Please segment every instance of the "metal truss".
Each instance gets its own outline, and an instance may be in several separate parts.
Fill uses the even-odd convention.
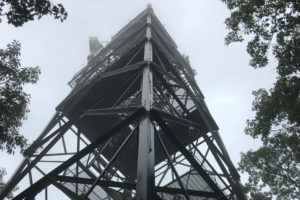
[[[49,187],[54,187],[71,199],[80,200],[88,199],[119,200],[124,199],[133,200],[168,199],[172,200],[183,199],[191,200],[218,199],[223,200],[246,199],[239,183],[239,176],[231,161],[219,135],[217,126],[204,102],[204,97],[196,83],[193,70],[185,61],[177,50],[176,45],[154,14],[152,8],[150,6],[114,36],[112,42],[97,54],[69,83],[73,88],[71,92],[60,105],[56,108],[57,112],[41,134],[27,150],[24,155],[24,159],[0,195],[0,199],[4,199],[17,185],[28,185],[25,189],[17,194],[13,199],[18,200],[40,198],[49,199]]]

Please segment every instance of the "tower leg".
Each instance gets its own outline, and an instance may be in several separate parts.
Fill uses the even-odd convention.
[[[155,163],[154,146],[154,128],[151,122],[149,115],[145,115],[142,119],[140,123],[139,132],[138,146],[137,167],[137,172],[136,195],[136,200],[152,200],[154,196],[154,167]],[[148,63],[143,72],[142,87],[142,104],[149,114],[149,112],[152,106],[153,98],[153,78],[152,73],[150,69],[150,64]],[[149,40],[145,45],[144,60],[150,62],[152,61],[152,46]],[[151,35],[150,26],[147,30],[148,36]]]
[[[153,198],[154,182],[154,130],[149,117],[147,116],[141,120],[139,132],[138,158],[137,165],[137,170],[136,199],[139,200],[150,200],[155,198]]]

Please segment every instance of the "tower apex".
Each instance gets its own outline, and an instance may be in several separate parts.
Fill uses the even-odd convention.
[[[147,10],[151,12],[153,12],[153,9],[151,3],[148,3],[147,6]]]

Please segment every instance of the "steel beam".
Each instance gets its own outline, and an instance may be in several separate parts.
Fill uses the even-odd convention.
[[[154,176],[154,133],[153,126],[151,123],[149,116],[145,116],[141,121],[139,129],[139,140],[138,149],[137,172],[137,184],[136,191],[137,189],[136,199],[139,200],[149,200],[153,199]]]
[[[139,130],[138,145],[137,168],[137,175],[136,196],[135,200],[150,200],[154,199],[154,194],[153,190],[154,186],[154,168],[155,164],[154,143],[154,129],[152,124],[148,115],[145,115],[142,119],[140,123]],[[150,69],[150,64],[149,64],[152,60],[152,45],[150,40],[151,38],[151,30],[150,26],[151,22],[151,16],[147,16],[147,22],[148,26],[146,32],[146,37],[148,40],[145,45],[144,52],[144,60],[148,62],[147,66],[145,67],[143,72],[142,87],[142,101],[141,103],[145,108],[147,112],[151,109],[153,101],[153,80],[152,73]]]
[[[187,159],[193,167],[206,182],[216,194],[219,199],[222,200],[228,200],[228,199],[216,184],[201,166],[195,159],[181,143],[176,137],[173,132],[169,127],[161,118],[158,113],[153,110],[151,110],[150,115],[151,119],[158,123],[158,124],[162,129],[169,139]]]
[[[144,61],[140,62],[124,67],[107,72],[100,75],[99,78],[105,78],[118,75],[124,73],[134,70],[136,70],[142,68],[146,63],[147,62]]]
[[[185,196],[187,200],[191,200],[190,199],[188,195],[187,191],[182,182],[173,164],[169,154],[159,134],[156,130],[155,133],[156,131],[156,135],[161,146],[166,156],[170,166],[174,173],[178,182],[179,182],[179,184],[183,191],[183,193]]]
[[[68,182],[75,183],[77,182],[81,184],[86,184],[90,185],[94,183],[96,180],[96,184],[100,186],[107,187],[115,187],[125,189],[131,189],[135,190],[135,186],[136,187],[134,183],[126,182],[120,182],[104,180],[91,179],[87,178],[79,178],[68,176],[56,176],[55,180],[64,182]]]
[[[199,91],[201,95],[201,96],[197,98],[191,90],[180,78],[176,78],[171,75],[160,69],[159,65],[153,63],[154,69],[155,71],[160,73],[168,77],[173,80],[179,84],[188,92],[194,103],[197,107],[200,114],[204,120],[208,128],[213,134],[213,135],[225,157],[224,161],[227,165],[235,180],[239,181],[240,176],[239,175],[233,164],[230,159],[222,140],[218,132],[214,131],[213,125],[217,131],[218,128],[215,121],[213,119],[209,112],[204,111],[207,110],[206,106],[203,100],[204,97],[201,92],[196,83],[194,86]],[[206,115],[212,120],[212,124],[208,121]],[[238,185],[236,186],[240,188],[237,190],[241,190],[240,186]],[[240,195],[243,200],[244,198]]]
[[[191,127],[199,129],[200,127],[201,126],[197,123],[193,121],[183,118],[184,117],[175,116],[171,114],[165,112],[161,110],[154,108],[152,108],[152,111],[154,111],[158,113],[159,113],[160,116],[166,121],[171,121],[171,122],[179,124],[187,127]]]
[[[45,189],[45,197],[48,198],[47,187],[52,184],[62,191],[71,199],[81,200],[78,189],[78,183],[87,184],[83,187],[91,186],[86,194],[87,199],[90,192],[94,193],[93,188],[97,185],[101,186],[113,199],[122,199],[122,192],[136,189],[136,200],[162,199],[163,193],[180,196],[184,195],[188,199],[193,196],[227,200],[224,192],[227,188],[231,192],[231,196],[243,200],[242,191],[238,183],[239,176],[229,157],[218,132],[218,128],[207,108],[204,101],[204,97],[196,83],[192,69],[185,61],[176,48],[175,44],[154,14],[152,8],[148,7],[144,12],[118,33],[116,38],[96,55],[72,80],[75,86],[71,92],[57,108],[58,112],[55,118],[27,152],[27,158],[34,160],[26,166],[24,161],[0,196],[2,200],[22,179],[25,175],[29,175],[31,186],[14,198],[32,200],[41,189]],[[136,126],[138,132],[137,147],[137,183],[128,183],[130,177],[123,176],[117,169],[110,166],[129,139],[125,140],[108,163],[102,156],[102,150],[107,146],[103,145],[119,130],[130,125]],[[202,130],[204,128],[212,133],[216,144],[207,135],[203,135],[209,148],[224,174],[217,174],[223,183],[227,179],[231,186],[230,188],[227,183],[225,188],[221,189],[213,178],[214,169],[206,159],[208,151],[204,155],[198,152],[197,147],[200,143],[194,141],[187,147],[183,146],[171,129],[169,123],[177,124]],[[123,118],[128,117],[91,143],[87,142],[71,127],[84,117],[99,115],[117,115]],[[154,129],[157,125],[161,128],[162,132],[179,151],[171,157],[159,134],[159,141],[167,157],[167,164],[162,162],[157,172],[160,183],[171,167],[172,173],[168,185],[170,186],[175,175],[181,188],[155,187],[155,172]],[[189,190],[181,182],[183,175],[179,176],[174,166],[185,165],[190,173],[194,172],[201,176],[213,192]],[[116,81],[111,81],[111,85],[91,102],[92,106],[84,109],[90,109],[79,113],[72,110],[82,102],[86,94],[95,89],[100,79],[111,80],[109,77],[120,77]],[[31,168],[35,167],[40,162],[64,162],[35,183],[32,184]],[[69,153],[63,136],[67,130],[71,130],[77,135],[77,152]],[[185,119],[185,116],[196,108],[198,113],[204,122],[204,127],[200,127],[198,122]],[[65,161],[53,161],[40,160],[48,156],[58,156],[61,155],[73,155]],[[64,153],[46,153],[62,139]],[[63,121],[63,113],[71,119],[56,130],[49,132],[58,122]],[[76,181],[76,193],[63,186],[63,181],[68,182]],[[111,101],[112,108],[103,108],[102,104],[109,96],[115,96]],[[202,165],[204,161],[209,164],[213,172],[203,169]],[[35,150],[46,143],[40,154],[34,154]],[[196,151],[203,157],[203,162],[195,159]],[[88,174],[91,179],[84,179],[79,177],[81,173]],[[87,146],[80,151],[80,144],[81,139]],[[66,171],[70,171],[71,177],[62,176]],[[125,182],[108,181],[113,177]],[[142,79],[141,88],[137,87],[137,82]],[[94,170],[101,175],[97,177],[93,174]],[[127,106],[127,108],[113,108],[116,106]],[[119,187],[119,191],[107,187]],[[144,59],[140,56],[144,50]],[[153,105],[161,109],[152,109]],[[153,63],[153,58],[160,64]],[[69,168],[77,163],[74,169]],[[195,105],[188,106],[191,101]],[[81,160],[86,156],[88,160]],[[89,157],[94,154],[94,159]],[[142,109],[136,105],[141,105]],[[122,87],[123,91],[118,90]],[[114,92],[119,91],[118,95]]]
[[[135,112],[141,108],[140,106],[130,106],[132,107],[127,107],[113,108],[95,109],[91,109],[83,111],[80,117],[81,118],[88,116],[93,116],[106,115],[121,114],[119,113],[129,114]]]
[[[122,94],[116,101],[113,105],[112,108],[116,107],[120,102],[123,98],[128,92],[131,88],[136,82],[140,77],[140,76],[142,73],[142,71],[141,71],[132,82],[126,89]]]
[[[9,186],[7,187],[15,187],[16,184],[23,179],[25,175],[27,175],[30,171],[43,157],[57,142],[65,132],[69,129],[72,124],[71,125],[71,121],[67,122],[63,127],[57,129],[54,133],[56,133],[57,134],[55,138],[53,138],[50,142],[34,160],[24,169],[17,175],[14,183],[9,183]],[[1,192],[1,197],[3,194],[3,198],[6,196],[5,191],[2,194]]]
[[[97,185],[101,187],[114,187],[124,189],[136,190],[136,184],[128,182],[121,182],[102,180],[97,180]],[[83,178],[79,178],[67,176],[58,176],[54,179],[57,181],[75,183],[77,182],[81,184],[85,184],[89,185],[94,183],[95,179]],[[154,191],[157,192],[167,193],[172,194],[184,194],[184,191],[180,189],[176,188],[164,187],[154,187]],[[186,189],[187,193],[192,196],[205,197],[215,198],[216,196],[213,192],[209,192],[196,190],[192,190]]]
[[[39,167],[35,166],[36,170],[40,172],[41,174],[47,178],[48,178],[48,181],[53,185],[60,190],[70,198],[70,199],[75,200],[85,200],[79,196],[69,189],[65,187],[59,183],[53,178],[46,175],[45,172],[42,171]],[[47,187],[45,187],[45,193],[46,199],[48,198],[48,194]],[[32,199],[35,195],[36,194],[32,194],[32,196],[28,195],[25,200],[30,198]]]
[[[145,113],[145,109],[141,108],[141,109],[131,115],[124,120],[122,121],[110,130],[105,133],[101,136],[97,138],[97,139],[70,158],[47,174],[47,176],[51,177],[55,177],[56,176],[70,166],[75,163],[82,158],[99,146],[99,144],[113,136],[116,132],[128,125],[139,118]],[[31,186],[12,199],[15,200],[20,200],[24,198],[29,195],[36,194],[49,185],[50,183],[47,177],[45,176],[39,180]]]
[[[163,91],[160,85],[156,84],[155,88],[156,87],[157,88],[161,95],[163,100],[165,101],[172,111],[174,113],[176,113],[176,115],[180,116],[180,115],[176,109],[171,104],[165,93]],[[157,82],[159,81],[157,79],[154,73],[153,78],[154,76],[154,81]]]
[[[202,191],[198,190],[191,190],[187,189],[186,191],[188,195],[199,197],[200,197],[216,198],[217,197],[215,193],[211,192]],[[166,193],[171,194],[178,194],[185,195],[185,191],[181,189],[177,188],[165,187],[155,187],[155,191],[158,192]]]
[[[33,143],[25,152],[27,152],[27,153],[19,166],[12,176],[10,180],[9,180],[0,194],[0,199],[4,199],[12,190],[23,178],[25,176],[20,176],[20,174],[23,170],[27,164],[28,160],[27,161],[27,157],[31,157],[31,156],[35,151],[37,148],[37,147],[42,140],[56,124],[59,120],[60,117],[58,113],[55,113],[55,114],[49,122],[48,124],[39,136]]]
[[[89,189],[85,195],[85,197],[88,197],[89,195],[95,187],[96,186],[98,181],[103,177],[107,170],[112,164],[116,158],[122,150],[132,136],[136,131],[138,126],[136,126],[127,137],[115,153],[107,165],[103,170],[101,173],[93,183],[91,187]]]
[[[185,106],[177,96],[173,89],[167,84],[166,79],[165,81],[161,74],[157,73],[156,73],[158,78],[166,89],[169,91],[172,96],[176,101],[183,111],[187,114],[189,114],[189,112]]]

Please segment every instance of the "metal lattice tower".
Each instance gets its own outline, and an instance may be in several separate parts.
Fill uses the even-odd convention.
[[[70,93],[56,108],[57,112],[41,134],[25,153],[25,158],[5,187],[0,196],[2,200],[16,186],[26,179],[27,188],[16,195],[13,200],[34,199],[38,193],[45,193],[44,197],[48,200],[48,187],[55,187],[71,199],[80,200],[87,199],[96,200],[100,199],[111,200],[131,199],[141,200],[164,199],[171,200],[218,199],[222,200],[233,199],[246,200],[239,183],[240,178],[228,155],[218,132],[218,127],[210,114],[204,101],[204,97],[194,79],[194,72],[177,50],[177,46],[154,14],[152,9],[149,5],[144,11],[117,33],[109,44],[98,52],[94,52],[87,65],[75,75],[69,84],[73,88]]]

